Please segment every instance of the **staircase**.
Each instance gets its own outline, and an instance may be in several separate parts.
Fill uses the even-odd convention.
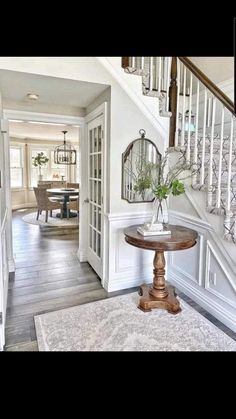
[[[192,189],[206,191],[206,210],[210,213],[223,216],[224,239],[236,243],[236,130],[234,108],[233,102],[186,57],[122,57],[122,66],[127,73],[142,76],[142,86],[144,95],[155,97],[159,98],[159,115],[170,118],[170,127],[169,146],[174,150],[186,149],[186,161],[197,164],[199,168],[198,172],[192,175]]]

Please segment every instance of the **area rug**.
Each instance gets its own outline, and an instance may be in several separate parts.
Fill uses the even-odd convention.
[[[236,351],[236,342],[229,337],[205,318],[181,300],[182,311],[176,315],[171,315],[167,311],[158,309],[145,313],[138,309],[137,305],[139,297],[137,293],[111,298],[41,315],[34,317],[36,329],[39,351]]]
[[[74,217],[69,219],[65,218],[61,219],[56,217],[56,214],[61,211],[53,211],[53,217],[48,216],[48,221],[46,224],[45,219],[45,213],[43,210],[43,213],[39,216],[39,220],[36,219],[37,215],[37,212],[33,212],[26,215],[22,218],[25,222],[30,224],[37,225],[43,228],[49,228],[53,227],[60,228],[78,228],[79,224],[78,217]]]

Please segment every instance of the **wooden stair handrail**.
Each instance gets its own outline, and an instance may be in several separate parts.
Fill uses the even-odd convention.
[[[202,82],[218,99],[231,113],[235,114],[234,104],[217,86],[199,69],[196,65],[191,62],[191,60],[186,57],[178,57],[181,62]]]
[[[172,57],[171,72],[171,78],[169,90],[169,110],[172,114],[170,120],[169,143],[169,148],[174,146],[176,126],[176,118],[177,96],[177,58],[195,75],[202,84],[206,86],[206,87],[234,116],[235,112],[234,104],[209,78],[194,64],[193,64],[191,60],[186,57]],[[129,65],[129,57],[122,57],[121,63],[123,68],[127,68]]]

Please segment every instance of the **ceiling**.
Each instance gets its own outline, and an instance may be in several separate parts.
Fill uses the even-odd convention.
[[[79,128],[75,126],[61,125],[54,125],[44,124],[25,122],[13,122],[9,121],[9,133],[11,137],[22,139],[31,138],[29,139],[51,140],[55,140],[60,144],[63,140],[64,136],[61,131],[65,130],[69,132],[66,135],[66,140],[76,142],[78,142],[79,136]]]
[[[234,57],[188,57],[202,72],[216,84],[229,79],[234,78]]]
[[[103,92],[107,89],[108,85],[51,77],[21,72],[6,70],[0,70],[0,89],[2,96],[3,104],[6,109],[12,109],[25,110],[35,112],[54,113],[64,115],[82,116],[86,113],[80,111],[89,105]],[[68,131],[65,139],[78,142],[79,128],[71,124],[70,126],[49,124],[44,124],[25,122],[10,122],[9,125],[10,136],[21,139],[54,140],[60,143],[63,139],[62,129]],[[39,96],[38,100],[28,100],[27,93],[37,94]]]
[[[29,93],[34,93],[39,95],[38,103],[56,105],[85,108],[95,100],[108,86],[100,84],[66,79],[60,78],[50,77],[21,72],[6,70],[0,70],[0,89],[2,93],[3,101],[6,99],[12,101],[24,102],[27,104],[31,101],[25,96]]]

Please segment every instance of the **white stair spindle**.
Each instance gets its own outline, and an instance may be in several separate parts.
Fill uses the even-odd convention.
[[[162,88],[161,84],[162,78],[162,57],[159,57],[159,63],[158,78],[158,92],[161,93],[161,88]]]
[[[212,198],[213,190],[212,192],[213,173],[213,160],[214,140],[214,134],[215,116],[216,100],[215,96],[213,100],[212,113],[211,133],[210,146],[209,166],[208,169],[208,201],[207,199],[208,204],[208,208],[211,208],[212,206]]]
[[[195,132],[194,145],[193,162],[196,166],[197,162],[198,154],[198,128],[199,110],[199,82],[197,79],[197,83],[196,102],[196,113]],[[197,180],[197,173],[195,173],[193,177],[193,184],[196,184]]]
[[[149,67],[149,91],[151,92],[153,88],[153,57],[150,57],[149,62],[150,62]]]
[[[220,143],[219,155],[218,172],[217,193],[216,196],[216,208],[220,208],[221,202],[221,184],[222,170],[223,144],[224,126],[224,105],[222,108],[221,120],[221,124]]]
[[[166,79],[165,87],[166,93],[166,112],[170,111],[169,110],[169,91],[170,79],[171,65],[171,61],[170,57],[167,57],[167,62]],[[178,119],[178,114],[177,112],[176,116],[177,114],[176,119]]]
[[[181,78],[180,69],[181,68],[179,59],[177,57],[177,98],[176,115],[176,124],[175,141],[175,147],[178,147],[179,143],[179,109],[180,91],[180,87],[181,89],[180,82]],[[171,62],[171,59],[170,60]]]
[[[226,208],[227,212],[230,212],[231,206],[231,180],[232,162],[232,155],[233,137],[233,127],[234,123],[233,114],[231,117],[231,124],[230,137],[229,148],[228,167],[227,186],[227,191]]]
[[[207,116],[207,127],[210,127],[211,123],[211,114],[212,102],[212,98],[209,98],[208,101]]]
[[[188,134],[187,145],[186,158],[187,162],[190,162],[190,140],[191,130],[190,132],[191,125],[192,107],[192,73],[190,73],[190,81],[189,98],[189,107],[188,124]]]
[[[186,68],[184,65],[184,71],[183,88],[183,98],[182,115],[182,119],[181,136],[181,146],[184,146],[185,130],[185,112],[186,94]]]
[[[207,90],[205,87],[204,102],[204,106],[203,123],[203,127],[202,146],[202,161],[200,179],[200,185],[204,185],[205,167],[205,154],[206,130],[206,122],[207,104]]]
[[[131,57],[131,67],[134,68],[135,68],[135,57]]]
[[[144,57],[141,57],[141,70],[144,70]]]

